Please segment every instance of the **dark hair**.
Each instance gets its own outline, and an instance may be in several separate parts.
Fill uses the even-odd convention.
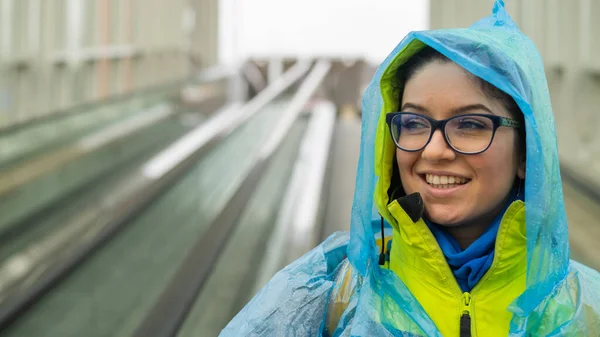
[[[484,94],[490,98],[500,102],[507,110],[512,118],[521,124],[521,128],[518,129],[519,141],[519,151],[524,151],[525,147],[525,126],[523,114],[513,98],[509,95],[488,82],[467,72],[473,80],[478,82]],[[418,72],[423,69],[426,65],[436,61],[445,63],[452,61],[436,50],[429,46],[426,46],[414,55],[396,71],[396,77],[401,87]],[[402,92],[401,90],[398,100],[400,108],[402,97]]]

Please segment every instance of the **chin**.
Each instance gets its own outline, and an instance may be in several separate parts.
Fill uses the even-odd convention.
[[[445,206],[440,209],[434,206],[434,209],[428,210],[425,211],[425,215],[428,219],[436,224],[443,226],[450,227],[457,226],[461,224],[462,220],[458,214],[453,214],[453,212],[448,212]]]

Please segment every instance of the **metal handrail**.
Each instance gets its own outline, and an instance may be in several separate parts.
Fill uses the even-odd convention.
[[[325,101],[317,104],[311,113],[311,118],[288,186],[284,195],[280,211],[276,220],[274,229],[266,244],[267,248],[258,270],[253,289],[254,294],[280,269],[314,247],[320,235],[318,223],[321,211],[320,207],[322,200],[324,179],[335,125],[336,108],[333,103]]]
[[[213,222],[205,233],[198,240],[152,309],[147,315],[134,334],[135,337],[158,337],[175,336],[180,328],[203,286],[220,256],[221,249],[226,245],[230,233],[235,229],[236,223],[251,197],[265,169],[276,150],[283,141],[288,131],[303,110],[306,104],[320,85],[331,67],[330,63],[326,61],[319,61],[300,87],[286,110],[282,112],[282,117],[261,149],[256,154],[253,166],[236,192]],[[273,85],[279,82],[278,79]]]

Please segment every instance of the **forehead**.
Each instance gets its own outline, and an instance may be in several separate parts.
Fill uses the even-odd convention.
[[[420,112],[436,118],[448,118],[463,107],[475,105],[483,105],[495,114],[508,117],[508,112],[500,102],[487,96],[483,91],[480,82],[475,77],[453,62],[446,62],[436,61],[426,65],[412,76],[405,84],[402,100],[402,105],[416,105],[423,108]],[[479,109],[476,113],[489,113]],[[414,111],[413,107],[405,110]]]

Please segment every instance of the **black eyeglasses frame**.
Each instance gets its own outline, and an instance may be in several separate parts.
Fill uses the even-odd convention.
[[[442,120],[437,120],[424,115],[410,112],[392,112],[386,114],[386,123],[388,126],[390,134],[395,145],[399,149],[408,152],[418,152],[424,149],[430,142],[434,133],[439,128],[448,146],[458,153],[468,155],[480,154],[486,151],[491,145],[494,139],[496,131],[499,127],[508,127],[517,129],[521,127],[520,123],[512,119],[495,115],[485,114],[463,114]],[[452,145],[445,131],[445,127],[448,122],[454,119],[459,118],[470,117],[468,116],[489,118],[493,124],[493,132],[489,144],[482,151],[469,152],[458,150]],[[395,117],[403,115],[415,115],[423,118],[429,121],[431,125],[431,131],[428,139],[424,146],[415,150],[408,150],[401,147],[393,137],[392,122]]]

